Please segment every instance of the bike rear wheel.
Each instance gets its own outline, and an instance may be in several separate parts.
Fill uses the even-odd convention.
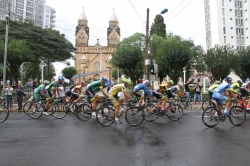
[[[76,116],[79,120],[83,121],[87,121],[88,120],[92,117],[92,110],[89,104],[81,104],[77,106],[76,109]]]
[[[204,112],[203,110],[202,117],[202,121],[206,126],[210,127],[210,128],[215,126],[219,123],[221,118],[221,114],[219,112],[215,107],[211,107],[207,108]],[[215,117],[215,112],[218,115],[216,116]]]
[[[0,123],[1,123],[7,120],[9,116],[9,112],[8,108],[4,106],[4,108],[0,110]]]
[[[56,103],[51,106],[52,112],[52,114],[55,118],[60,119],[64,118],[67,114],[67,107],[62,103]]]
[[[102,106],[104,107],[100,108],[96,111],[96,118],[97,122],[103,126],[107,127],[108,126],[112,125],[115,121],[115,113],[114,109],[111,108],[107,106]]]
[[[246,114],[244,108],[237,106],[232,106],[230,110],[229,111],[230,116],[229,119],[232,124],[236,126],[239,126],[244,123],[246,118]]]
[[[29,115],[28,110],[29,107],[32,102],[33,104],[33,101],[26,101],[28,102],[24,102],[26,103],[24,104],[22,109],[25,114],[28,115]]]
[[[33,118],[36,119],[40,118],[42,115],[44,110],[44,106],[38,103],[32,102],[29,107],[28,110],[29,115]]]
[[[182,107],[178,104],[179,105],[170,106],[168,107],[166,111],[167,111],[167,116],[170,120],[174,121],[178,121],[183,115],[183,111]]]
[[[127,109],[125,113],[125,119],[127,122],[128,123],[133,126],[137,126],[141,124],[144,120],[145,118],[144,111],[139,107],[131,107]]]
[[[153,104],[149,104],[147,105],[143,108],[144,116],[145,120],[149,122],[153,122],[154,121],[158,118],[159,114],[159,109]]]

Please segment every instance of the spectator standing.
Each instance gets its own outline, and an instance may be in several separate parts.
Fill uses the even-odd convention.
[[[16,88],[16,92],[18,105],[18,109],[16,110],[21,110],[22,109],[22,105],[24,93],[24,89],[22,85],[20,84],[22,83],[18,83],[18,87]]]
[[[7,102],[7,107],[10,111],[12,108],[12,95],[13,89],[11,85],[9,83],[5,89],[5,94]]]
[[[27,89],[28,93],[31,93],[32,85],[32,81],[29,79],[26,84]]]
[[[37,86],[37,82],[34,80],[33,79],[32,87],[34,90]]]
[[[107,94],[112,86],[113,87],[114,84],[111,80],[110,78],[107,84]]]
[[[190,102],[190,92],[189,85],[193,83],[194,79],[186,81],[185,86],[184,84],[185,90],[185,97],[186,95],[185,107],[189,106],[188,105],[189,100]]]
[[[196,84],[194,88],[195,92],[194,96],[194,100],[195,104],[194,103],[194,108],[196,108],[196,103],[197,101],[200,105],[201,97],[201,92],[202,86],[199,85],[199,81],[196,81]]]

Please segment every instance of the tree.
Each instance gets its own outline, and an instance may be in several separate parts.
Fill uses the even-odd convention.
[[[33,22],[32,21],[24,20],[25,21],[20,21],[10,22],[9,33],[9,40],[16,39],[25,40],[32,50],[34,55],[37,57],[35,58],[40,58],[44,60],[55,61],[63,61],[72,57],[71,51],[72,52],[75,50],[72,44],[66,39],[64,35],[59,33],[59,31],[50,29],[42,29],[41,27],[35,26]],[[5,27],[5,21],[0,21],[0,40],[4,41]]]
[[[161,80],[167,75],[171,77],[172,80],[176,83],[178,83],[178,78],[182,76],[183,76],[183,68],[191,66],[193,57],[193,53],[192,48],[194,45],[192,41],[188,40],[184,40],[178,36],[173,36],[175,37],[170,37],[164,41],[164,44],[162,48],[157,52],[156,57],[156,61],[158,65],[159,74],[158,72],[158,74]]]
[[[71,79],[76,73],[77,75],[77,72],[75,68],[73,67],[67,67],[62,70],[62,75],[67,79]]]
[[[204,69],[212,74],[212,79],[213,81],[218,80],[222,80],[230,74],[232,68],[236,68],[234,67],[237,66],[239,57],[236,55],[236,51],[234,50],[232,46],[228,45],[221,46],[217,45],[215,47],[208,50],[207,51],[207,52],[202,55],[202,64],[204,67]]]
[[[164,22],[164,18],[160,15],[156,15],[156,16],[153,23],[152,24],[150,32],[151,36],[153,34],[155,34],[161,37],[166,38],[166,26]]]
[[[16,83],[18,82],[18,73],[19,69],[23,62],[31,61],[34,60],[35,56],[32,53],[30,46],[28,46],[25,40],[19,40],[13,39],[8,43],[7,54],[7,65],[10,70],[10,82],[12,85],[12,78],[14,78]],[[3,63],[4,57],[4,42],[2,41],[0,41],[0,62]]]
[[[238,52],[238,64],[233,67],[234,72],[244,81],[245,80],[248,78],[250,78],[250,47],[247,47],[247,49],[242,50]]]
[[[40,80],[41,78],[41,69],[39,65],[41,63],[37,61],[35,62],[26,62],[24,66],[24,78],[26,81],[31,78],[34,79]]]
[[[144,64],[142,63],[143,61],[143,53],[141,49],[141,45],[143,45],[145,37],[143,34],[139,33],[135,33],[135,34],[129,37],[124,39],[119,43],[118,44],[117,43],[115,56],[112,58],[111,62],[114,67],[118,67],[121,73],[125,74],[126,76],[130,78],[133,83],[134,86],[135,84],[137,79],[141,77],[142,77]]]

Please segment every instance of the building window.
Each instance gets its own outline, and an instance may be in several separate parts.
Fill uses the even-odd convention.
[[[226,36],[224,36],[224,44],[226,44]]]
[[[223,17],[223,25],[225,25],[225,17]]]
[[[233,38],[233,36],[230,37]]]
[[[222,5],[224,8],[224,0],[222,0]]]
[[[229,10],[232,11],[232,9]]]
[[[225,11],[223,7],[222,11],[222,15],[225,16]]]
[[[230,28],[233,29],[233,27]]]
[[[226,34],[226,27],[223,27],[223,34]]]
[[[229,19],[232,20],[232,18]]]

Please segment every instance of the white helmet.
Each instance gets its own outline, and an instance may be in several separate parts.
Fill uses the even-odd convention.
[[[149,85],[149,80],[144,80],[143,83],[144,84],[148,83]]]
[[[45,84],[49,84],[50,82],[48,80],[44,80],[43,84],[44,83]]]

